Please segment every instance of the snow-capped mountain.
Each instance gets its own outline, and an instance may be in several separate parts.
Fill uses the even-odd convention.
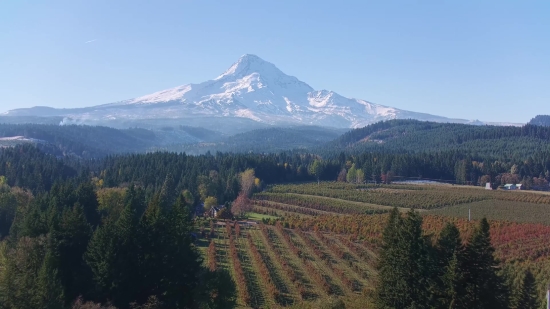
[[[40,116],[44,117],[57,116],[64,117],[63,123],[80,123],[101,124],[105,122],[139,120],[186,119],[204,117],[247,118],[256,122],[275,125],[299,124],[351,128],[360,127],[378,121],[392,119],[413,119],[442,122],[476,123],[465,120],[448,118],[402,110],[357,99],[347,98],[332,91],[324,90],[315,90],[307,84],[292,76],[286,75],[271,63],[263,60],[257,56],[248,54],[243,56],[226,71],[214,79],[198,84],[188,84],[124,101],[85,108],[69,109],[57,109],[42,107],[12,110],[4,114],[8,116]]]

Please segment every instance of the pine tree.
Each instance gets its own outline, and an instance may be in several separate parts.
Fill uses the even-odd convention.
[[[144,279],[140,276],[139,263],[140,254],[139,249],[139,241],[137,237],[139,219],[137,213],[143,206],[143,199],[142,192],[136,192],[132,187],[128,189],[125,206],[120,215],[115,225],[116,249],[116,256],[114,260],[114,269],[116,273],[113,280],[113,286],[115,287],[114,294],[118,305],[125,305],[138,298],[140,280]]]
[[[439,307],[444,308],[462,308],[464,303],[465,291],[463,287],[464,283],[463,271],[464,265],[464,250],[461,239],[459,230],[454,224],[448,223],[441,232],[436,245],[437,255],[437,273],[436,284],[434,290],[437,295]]]
[[[84,258],[92,270],[98,297],[105,300],[108,296],[117,306],[126,306],[140,296],[140,284],[146,284],[140,268],[140,258],[149,255],[150,251],[141,252],[138,242],[138,224],[137,209],[141,207],[143,197],[142,192],[136,192],[132,187],[127,192],[126,205],[116,221],[108,220],[96,230],[91,240]]]
[[[137,258],[140,278],[147,278],[147,280],[142,280],[139,284],[139,298],[134,300],[140,305],[146,302],[148,296],[155,295],[160,295],[162,290],[160,285],[164,274],[163,270],[164,260],[164,248],[163,237],[166,237],[166,229],[167,227],[165,214],[160,204],[160,196],[157,192],[152,198],[138,224],[137,231],[137,235],[139,251]]]
[[[47,240],[43,235],[35,238],[23,237],[17,240],[13,248],[4,248],[5,259],[0,278],[0,290],[2,298],[2,305],[7,308],[17,308],[26,309],[41,308],[41,302],[43,290],[37,277],[38,272],[44,272],[44,260],[47,250]]]
[[[503,280],[498,276],[497,271],[499,267],[499,263],[494,259],[494,249],[491,244],[490,239],[490,225],[484,217],[480,222],[478,227],[473,234],[466,247],[465,252],[465,269],[464,273],[466,284],[466,307],[474,309],[492,309],[507,308],[507,295]]]
[[[160,203],[162,208],[165,209],[169,209],[173,204],[175,200],[176,196],[176,192],[175,187],[176,185],[173,178],[171,174],[167,174],[161,189],[160,194]]]
[[[66,303],[73,301],[81,294],[89,290],[90,286],[91,273],[84,261],[83,257],[87,249],[88,243],[92,235],[92,230],[85,217],[82,206],[78,203],[74,207],[65,210],[62,215],[56,228],[50,232],[52,250],[54,250],[57,257],[57,263],[56,267],[60,281],[65,289]]]
[[[202,276],[201,285],[197,290],[196,288],[197,293],[196,298],[201,304],[201,308],[215,309],[234,308],[236,305],[237,294],[236,285],[231,275],[228,271],[221,269],[214,271],[205,271]]]
[[[87,220],[89,224],[93,227],[97,227],[100,223],[99,204],[97,197],[92,184],[88,180],[78,186],[75,193],[76,195],[76,200],[83,208],[84,213]],[[72,204],[69,205],[72,206]]]
[[[44,259],[42,266],[39,271],[37,277],[37,284],[35,304],[36,308],[53,309],[65,308],[65,297],[63,285],[59,278],[56,258],[51,250],[48,250]]]
[[[431,278],[434,272],[431,268],[430,249],[427,241],[422,234],[422,217],[412,209],[405,218],[401,217],[398,210],[394,208],[391,212],[385,229],[383,233],[382,247],[380,252],[378,268],[379,273],[376,291],[376,302],[379,308],[428,308],[432,302],[430,292]]]
[[[399,267],[399,261],[400,253],[396,243],[399,241],[399,230],[403,220],[397,208],[393,208],[389,215],[382,237],[382,243],[377,268],[379,273],[376,291],[376,300],[378,307],[382,309],[387,308],[395,308],[406,305],[402,300],[401,296],[405,291],[405,287],[396,268]]]
[[[515,308],[520,309],[536,309],[540,307],[539,302],[537,290],[536,283],[535,279],[532,273],[528,270],[526,270],[524,276],[521,287],[518,297],[515,302],[516,303]]]
[[[462,262],[459,256],[459,252],[453,254],[447,265],[445,266],[443,274],[440,278],[442,285],[441,284],[442,291],[439,295],[438,303],[441,308],[455,309],[464,308],[465,297],[464,282],[461,264]]]
[[[166,219],[166,227],[162,242],[162,252],[165,258],[162,271],[163,273],[163,284],[162,289],[165,293],[161,299],[168,307],[177,308],[184,308],[191,307],[193,303],[193,292],[198,284],[202,261],[198,253],[192,244],[191,233],[193,226],[189,209],[185,202],[185,196],[180,196],[172,208]]]
[[[91,269],[95,286],[95,295],[97,298],[106,299],[111,292],[112,284],[114,280],[114,268],[116,257],[116,240],[114,236],[116,231],[114,222],[110,222],[110,221],[96,229],[88,245],[84,258],[87,264]]]
[[[411,209],[408,213],[403,223],[403,227],[400,239],[400,246],[403,250],[405,255],[404,262],[401,269],[406,278],[408,296],[412,302],[405,308],[429,308],[433,303],[433,296],[431,292],[432,280],[435,271],[431,253],[433,249],[431,248],[429,239],[424,236],[422,230],[422,218],[419,213]]]

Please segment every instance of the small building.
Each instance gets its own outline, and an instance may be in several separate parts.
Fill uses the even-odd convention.
[[[216,218],[221,210],[222,209],[224,208],[224,205],[218,205],[220,206],[215,206],[211,207],[209,211],[208,212],[208,216],[212,218]]]
[[[488,190],[493,190],[491,183],[486,183],[485,189]]]
[[[522,190],[522,184],[505,184],[503,188],[506,190]]]

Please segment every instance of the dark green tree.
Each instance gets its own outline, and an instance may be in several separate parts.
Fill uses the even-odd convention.
[[[229,272],[219,269],[213,272],[205,270],[201,278],[201,284],[197,290],[197,298],[200,303],[200,308],[209,309],[215,309],[234,308],[236,305],[237,294],[236,285]]]
[[[82,206],[77,202],[74,207],[64,210],[62,215],[55,229],[50,232],[51,244],[56,256],[56,268],[60,281],[63,285],[67,304],[73,301],[80,295],[86,292],[90,289],[91,273],[83,258],[88,246],[92,234],[92,230],[85,217]]]
[[[464,265],[464,250],[458,228],[454,224],[448,223],[441,232],[438,240],[436,244],[437,260],[437,276],[435,279],[435,285],[434,290],[438,299],[438,307],[451,309],[464,307],[465,296],[463,271]]]
[[[58,259],[53,251],[51,249],[47,251],[41,267],[37,275],[37,283],[35,304],[35,308],[56,309],[65,308],[66,305],[64,288],[58,274]]]
[[[191,212],[185,202],[185,197],[181,194],[171,209],[166,218],[164,234],[161,241],[162,245],[161,252],[163,256],[161,267],[162,277],[162,287],[163,295],[158,297],[170,308],[187,308],[192,306],[194,301],[193,295],[194,289],[198,286],[201,263],[200,255],[192,244],[191,232],[193,228],[193,224],[191,218]]]
[[[141,281],[146,281],[141,275],[139,264],[140,255],[148,255],[152,252],[140,252],[138,240],[138,209],[142,207],[143,194],[130,187],[127,193],[126,203],[124,208],[116,221],[106,220],[105,224],[97,229],[90,242],[85,258],[93,273],[96,286],[96,297],[100,300],[111,299],[114,304],[123,308],[139,297]]]
[[[519,309],[521,308],[532,309],[530,308],[536,309],[540,307],[538,294],[536,284],[536,280],[530,270],[526,270],[523,278],[521,287],[520,292],[515,302],[515,308]]]
[[[114,288],[112,284],[115,280],[115,270],[117,249],[116,232],[116,227],[114,222],[109,222],[96,229],[88,245],[84,258],[92,273],[92,277],[94,282],[94,298],[99,299],[107,299],[112,293]]]
[[[83,208],[84,214],[88,223],[94,227],[98,226],[101,219],[100,214],[98,209],[99,205],[98,199],[91,182],[84,182],[78,186],[75,193],[76,195],[76,200]],[[68,205],[72,207],[72,204]]]
[[[379,308],[429,308],[433,301],[430,289],[433,272],[432,266],[433,262],[430,256],[430,248],[428,240],[422,234],[422,219],[418,213],[412,210],[403,219],[395,207],[391,212],[383,235],[382,247],[380,253],[378,267],[379,274],[376,290],[376,303]]]
[[[490,237],[490,227],[487,220],[483,218],[474,232],[465,249],[465,269],[464,273],[466,285],[466,307],[474,309],[492,309],[507,308],[507,293],[503,279],[496,273],[499,268],[499,263],[494,257],[494,249],[491,244]]]

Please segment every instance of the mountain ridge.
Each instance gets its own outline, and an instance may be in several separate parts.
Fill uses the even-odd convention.
[[[374,103],[361,99],[349,98],[329,90],[316,90],[306,83],[293,76],[287,75],[271,63],[251,54],[245,54],[225,71],[214,79],[200,83],[183,85],[122,101],[89,107],[68,109],[57,109],[43,106],[24,109],[17,109],[6,112],[3,116],[32,116],[65,117],[61,124],[76,124],[107,125],[111,122],[134,120],[188,119],[200,117],[229,118],[244,118],[268,125],[313,125],[344,128],[356,128],[380,121],[395,119],[413,119],[426,121],[474,124],[483,124],[483,122],[451,118],[404,110]]]

